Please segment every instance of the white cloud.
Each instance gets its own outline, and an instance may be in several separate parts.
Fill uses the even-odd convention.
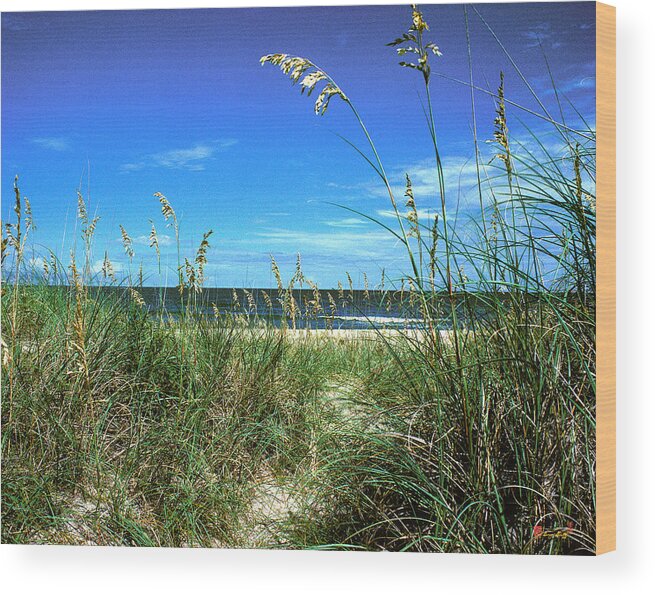
[[[535,25],[528,30],[523,32],[522,35],[527,41],[526,47],[536,47],[552,39],[554,34],[550,23],[543,22]]]
[[[121,165],[121,170],[124,172],[138,171],[146,167],[146,164],[142,162],[138,162],[140,163],[126,163]]]
[[[151,155],[151,158],[155,165],[177,169],[186,169],[194,171],[204,170],[205,166],[203,162],[213,156],[215,148],[208,145],[199,145],[190,148],[173,150]]]
[[[325,222],[325,224],[331,227],[348,228],[353,228],[360,227],[366,225],[366,221],[362,218],[351,217],[353,218],[346,218],[338,220],[330,220]]]
[[[174,240],[171,236],[158,234],[157,238],[160,246],[169,246],[174,244]],[[150,244],[150,237],[146,235],[143,235],[133,238],[133,243],[135,244],[149,246]]]
[[[332,253],[337,257],[347,254],[351,256],[365,256],[370,257],[382,253],[383,249],[391,247],[395,239],[390,233],[382,231],[377,232],[351,232],[347,231],[329,232],[298,231],[285,229],[273,229],[255,234],[271,245],[285,247],[285,251],[305,253],[311,250],[327,253]]]
[[[64,137],[38,137],[33,139],[32,138],[32,142],[44,148],[57,151],[67,151],[70,147],[69,141]]]
[[[224,139],[203,143],[199,143],[191,147],[175,149],[152,154],[146,156],[141,160],[133,162],[124,163],[121,167],[121,172],[126,173],[142,170],[147,167],[163,167],[171,169],[185,169],[189,171],[201,171],[205,169],[207,161],[212,159],[217,152],[232,146],[238,142],[234,139]]]
[[[426,202],[432,205],[437,204],[439,200],[439,192],[438,173],[434,159],[426,159],[416,163],[393,168],[389,176],[393,193],[398,203],[404,202],[404,194],[406,190],[405,174],[409,175],[417,205],[421,207]],[[449,202],[458,195],[463,196],[477,187],[477,167],[474,159],[465,157],[448,157],[442,160],[442,166],[447,199]],[[369,183],[363,191],[371,196],[388,199],[388,192],[382,183]]]

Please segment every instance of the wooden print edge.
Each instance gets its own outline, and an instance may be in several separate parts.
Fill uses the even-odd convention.
[[[596,101],[597,143],[597,363],[596,491],[596,554],[602,554],[616,549],[616,144],[616,7],[596,2],[596,64],[597,78]]]

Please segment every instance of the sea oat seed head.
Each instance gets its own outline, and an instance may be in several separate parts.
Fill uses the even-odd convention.
[[[119,224],[122,239],[122,243],[126,253],[130,259],[134,257],[134,252],[132,246],[132,240],[122,225]]]
[[[294,85],[301,80],[300,86],[302,95],[306,91],[309,96],[319,82],[326,81],[325,85],[321,91],[314,107],[315,113],[319,115],[324,115],[332,97],[337,96],[347,102],[349,101],[345,94],[335,82],[323,71],[308,59],[298,56],[291,56],[287,54],[272,54],[263,56],[260,60],[261,65],[268,63],[278,66],[283,73],[288,76]]]

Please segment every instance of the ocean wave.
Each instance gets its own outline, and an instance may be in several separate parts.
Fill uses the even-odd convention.
[[[387,316],[367,316],[345,315],[336,315],[332,317],[323,316],[324,319],[333,318],[336,320],[340,320],[350,322],[356,322],[378,324],[391,324],[395,325],[408,324],[415,325],[424,322],[420,319],[416,318],[410,318]]]

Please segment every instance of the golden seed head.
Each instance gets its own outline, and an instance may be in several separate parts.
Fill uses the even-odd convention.
[[[154,223],[151,220],[151,231],[149,237],[149,247],[153,248],[154,247],[156,251],[158,258],[160,257],[160,251],[158,237]]]
[[[128,290],[131,297],[135,304],[140,307],[145,307],[145,302],[143,298],[140,293],[136,290],[130,287],[129,286]]]
[[[260,60],[261,65],[268,63],[279,67],[282,72],[289,77],[293,84],[300,82],[301,94],[307,93],[308,97],[313,92],[319,82],[326,81],[315,103],[314,110],[316,115],[324,115],[332,97],[337,96],[346,102],[350,101],[341,89],[327,74],[306,58],[277,53],[263,56]]]
[[[105,250],[104,258],[102,266],[102,274],[104,279],[109,278],[115,281],[115,275],[113,266],[108,256],[108,254]]]
[[[130,259],[134,257],[134,252],[132,246],[132,240],[131,238],[123,226],[119,224],[120,232],[121,230],[122,243],[126,253]]]
[[[412,4],[412,27],[414,31],[421,32],[429,29],[429,27],[426,21],[425,21],[421,12],[418,8],[416,4]]]
[[[275,277],[279,292],[280,291],[281,293],[284,289],[284,287],[280,271],[274,257],[271,254],[271,269]]]
[[[262,291],[262,297],[264,301],[264,302],[269,310],[272,310],[273,306],[272,300],[271,299],[269,295],[266,291]]]
[[[175,224],[177,221],[175,212],[169,202],[167,198],[160,192],[156,192],[153,196],[157,198],[161,204],[161,208],[162,214],[167,222],[171,218]]]
[[[85,224],[88,218],[88,215],[85,202],[82,195],[78,189],[77,193],[78,209],[78,218]]]

